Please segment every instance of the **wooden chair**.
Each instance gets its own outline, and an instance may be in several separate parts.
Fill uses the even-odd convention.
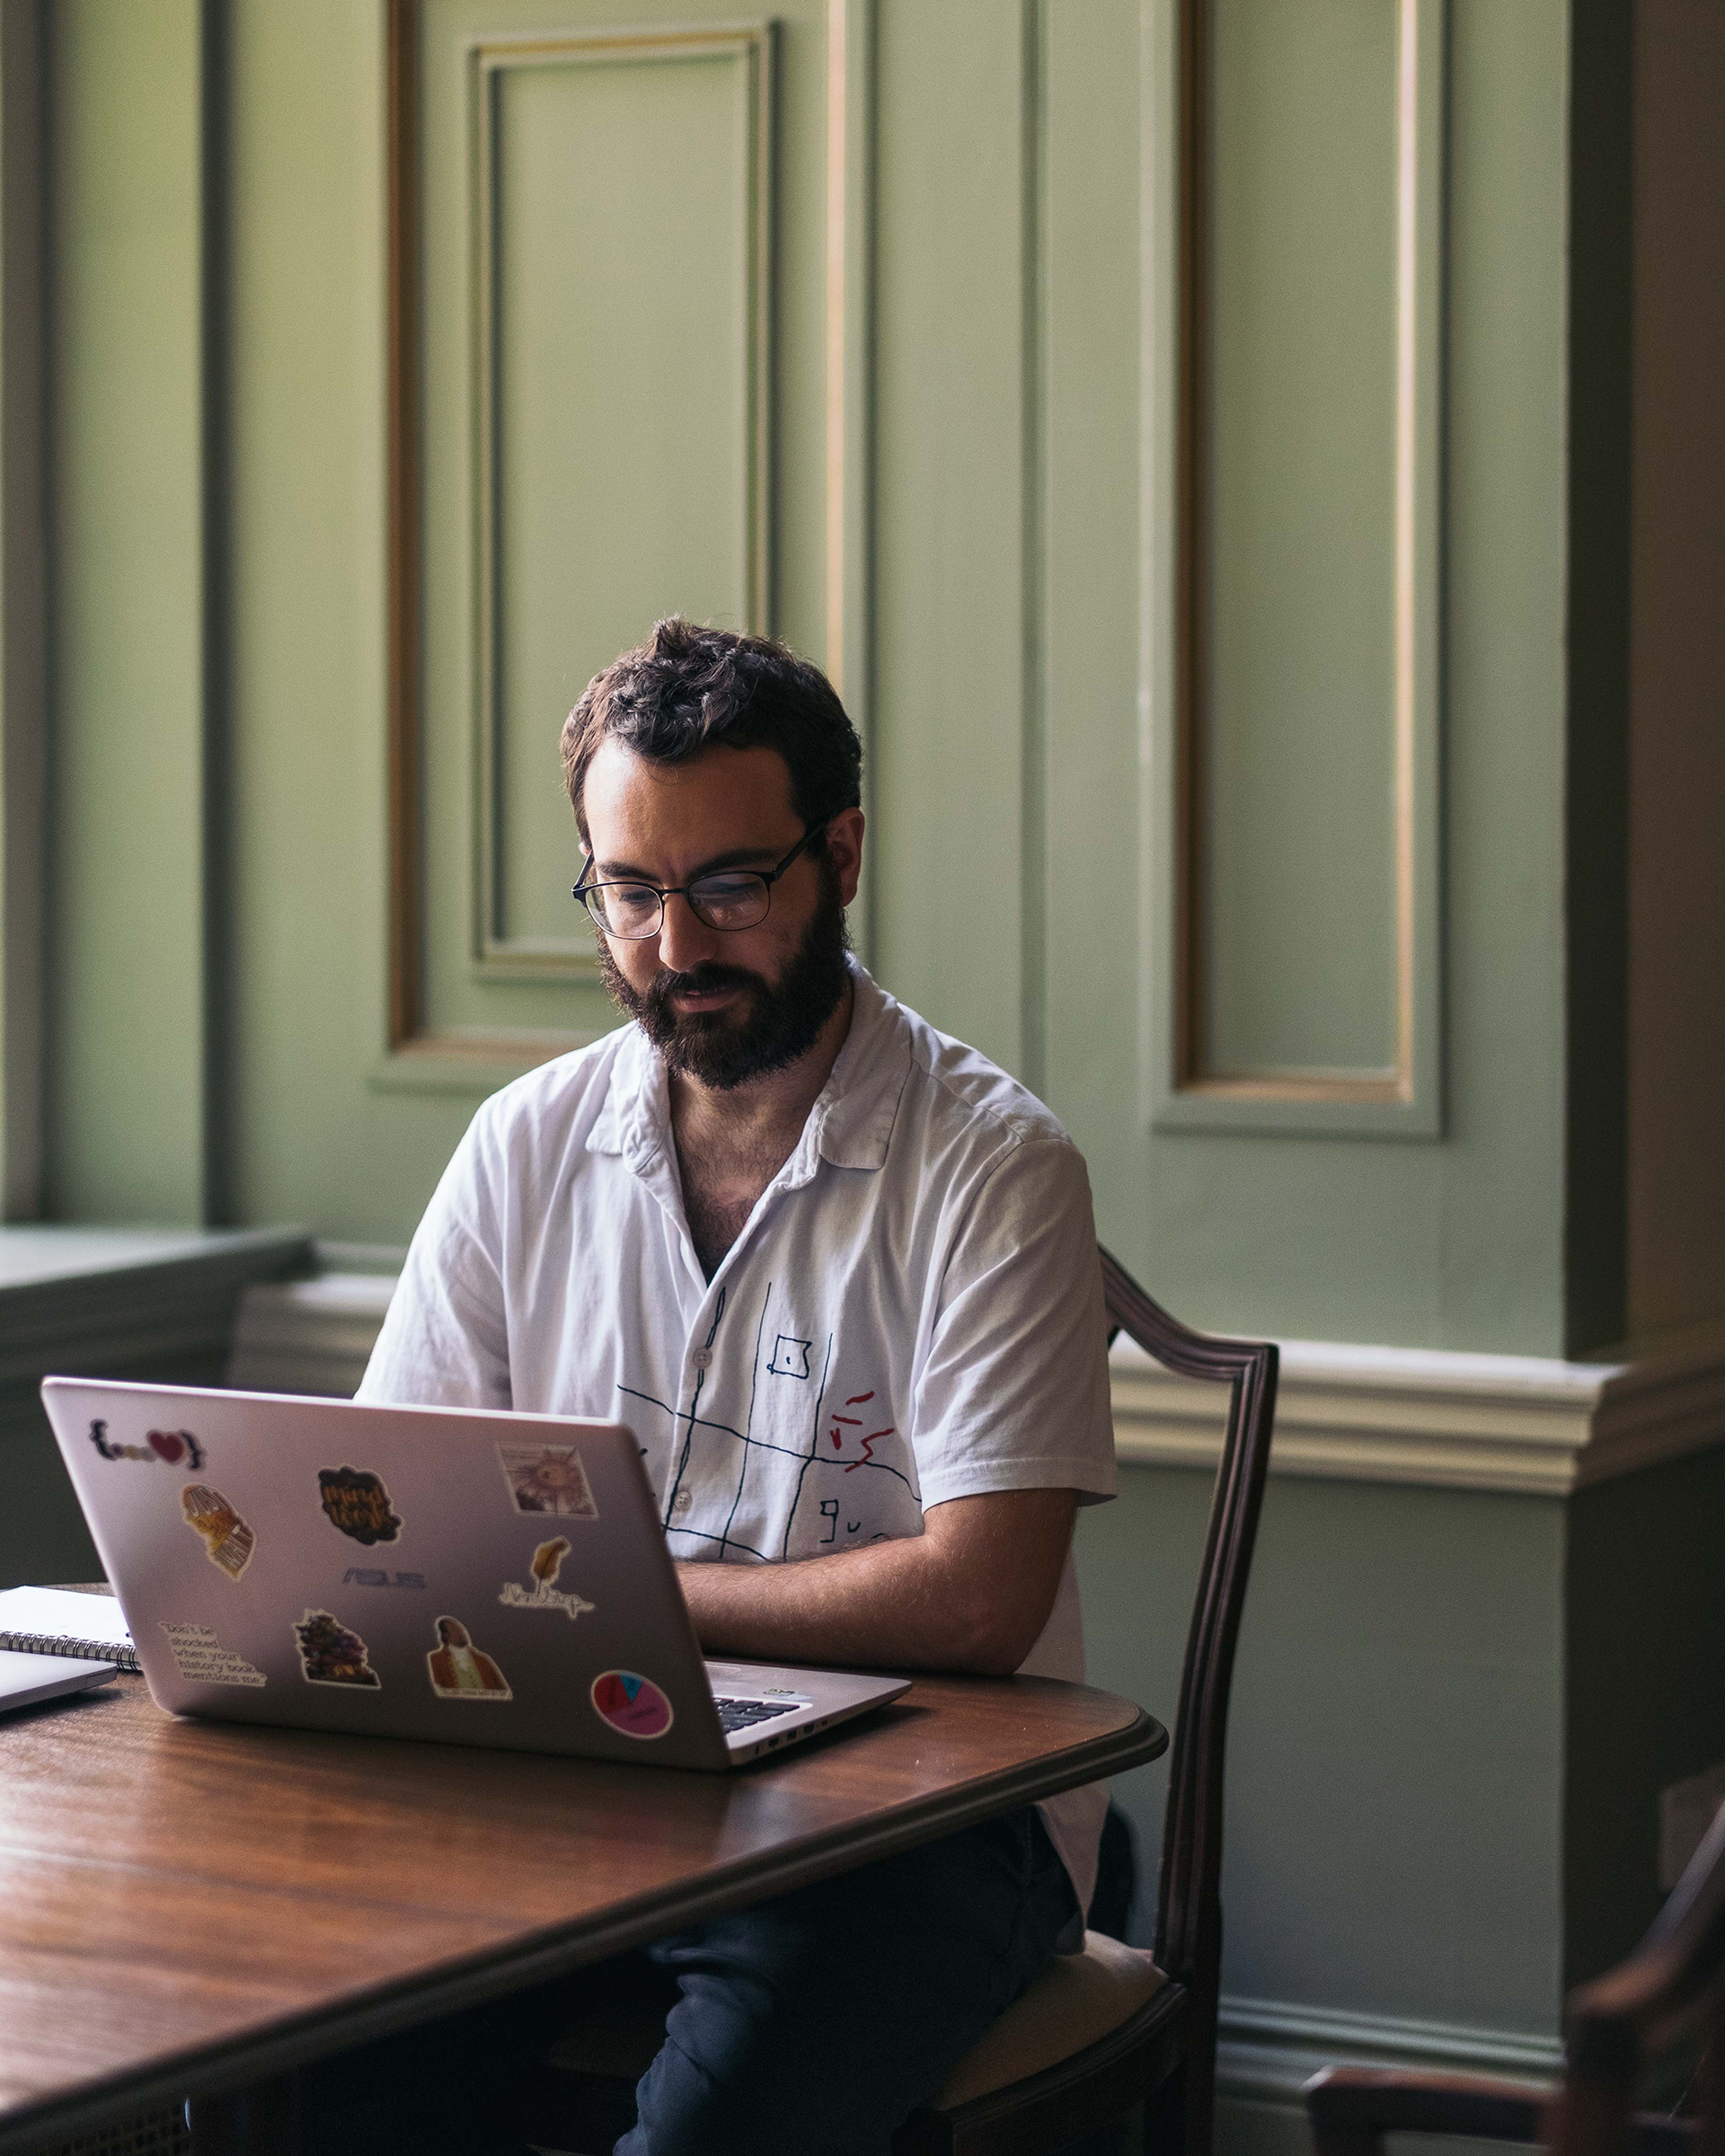
[[[1212,2136],[1216,2037],[1222,1931],[1220,1894],[1225,1743],[1230,1684],[1271,1441],[1278,1362],[1275,1345],[1206,1337],[1182,1326],[1150,1298],[1104,1249],[1101,1258],[1110,1339],[1121,1330],[1176,1374],[1229,1386],[1231,1403],[1185,1656],[1172,1745],[1153,1954],[1087,1931],[1082,1952],[1058,1957],[960,2064],[931,2104],[912,2114],[895,2140],[896,2156],[1048,2156],[1146,2106],[1152,2116],[1157,2156],[1208,2156]],[[615,2028],[582,2029],[555,2047],[548,2063],[580,2084],[579,2104],[595,2147],[624,2130],[632,2116],[632,2086],[656,2050],[663,2028],[619,2020]]]
[[[1541,2144],[1555,2156],[1720,2156],[1725,2150],[1725,1807],[1721,1809],[1671,1897],[1641,1943],[1623,1964],[1570,1994],[1566,2011],[1566,2066],[1555,2093],[1486,2080],[1387,2070],[1333,2069],[1314,2078],[1305,2093],[1318,2156],[1379,2156],[1387,2133],[1459,2135]],[[1702,2050],[1697,2116],[1668,2116],[1634,2111],[1640,2086],[1651,2067],[1683,2057],[1699,2042]]]
[[[1222,1922],[1220,1895],[1225,1748],[1230,1685],[1271,1442],[1278,1361],[1275,1345],[1206,1337],[1185,1327],[1160,1307],[1104,1249],[1101,1257],[1110,1339],[1121,1331],[1177,1374],[1229,1385],[1231,1402],[1185,1655],[1172,1750],[1153,1954],[1144,1954],[1088,1931],[1082,1953],[1057,1958],[960,2063],[931,2105],[915,2112],[896,2138],[896,2156],[1047,2156],[1146,2107],[1156,2156],[1208,2156],[1211,2146]]]

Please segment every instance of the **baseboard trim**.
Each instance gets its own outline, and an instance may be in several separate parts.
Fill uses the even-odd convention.
[[[1217,2081],[1218,2099],[1297,2107],[1305,2081],[1328,2064],[1356,2064],[1455,2072],[1547,2085],[1561,2072],[1563,2047],[1558,2036],[1505,2031],[1226,1996],[1220,2002]]]

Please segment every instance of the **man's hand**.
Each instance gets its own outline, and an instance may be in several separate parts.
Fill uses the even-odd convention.
[[[818,1559],[781,1563],[678,1563],[678,1577],[704,1652],[765,1660],[1008,1675],[1021,1665],[1048,1620],[1070,1540],[1077,1498],[1071,1489],[1039,1489],[959,1498],[928,1508],[922,1537],[889,1540]]]

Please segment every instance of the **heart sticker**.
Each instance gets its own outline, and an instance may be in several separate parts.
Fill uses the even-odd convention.
[[[187,1448],[184,1437],[179,1433],[154,1430],[147,1433],[147,1442],[158,1457],[167,1463],[177,1464],[185,1457]]]

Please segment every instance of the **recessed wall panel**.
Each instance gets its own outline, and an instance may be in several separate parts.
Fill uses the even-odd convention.
[[[1204,543],[1208,666],[1199,755],[1202,1067],[1213,1073],[1391,1068],[1396,1055],[1393,668],[1396,336],[1396,10],[1391,0],[1217,0],[1213,11],[1209,194],[1208,527]]]
[[[1446,0],[1181,0],[1170,13],[1177,201],[1164,205],[1164,154],[1146,136],[1145,709],[1150,713],[1146,845],[1151,929],[1149,1093],[1159,1127],[1432,1137],[1440,1128],[1438,637]]]
[[[579,865],[556,750],[558,724],[589,676],[670,611],[739,629],[760,625],[754,411],[760,356],[756,155],[757,48],[754,42],[485,54],[478,72],[477,330],[482,395],[482,516],[478,956],[482,967],[575,968],[589,963],[591,948],[568,894]]]

